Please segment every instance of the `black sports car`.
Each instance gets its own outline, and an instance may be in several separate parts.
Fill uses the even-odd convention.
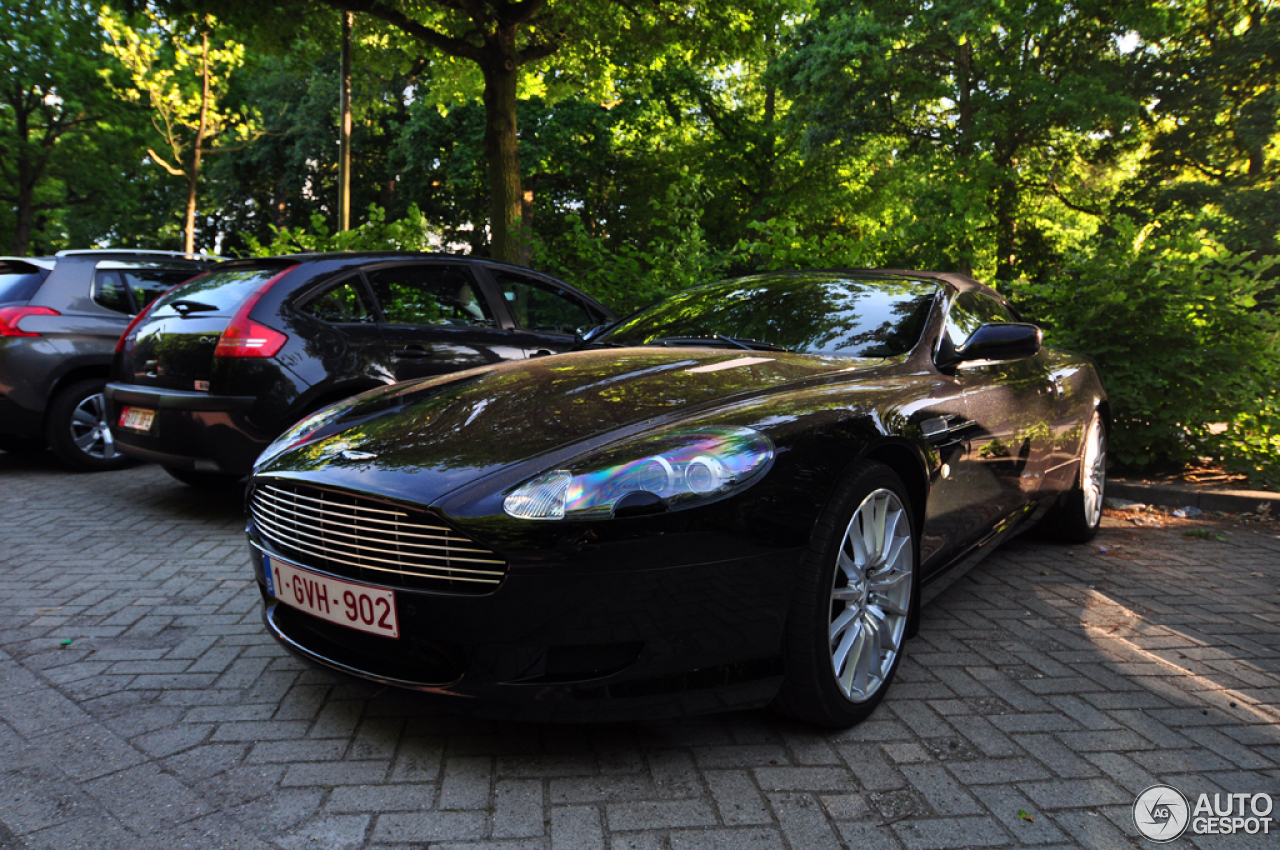
[[[620,719],[769,705],[814,723],[842,727],[866,718],[884,696],[916,624],[921,601],[1007,537],[1038,519],[1065,540],[1087,541],[1100,522],[1108,406],[1098,375],[1086,358],[1041,349],[1041,335],[992,290],[960,275],[893,271],[819,271],[751,276],[689,289],[617,322],[567,355],[488,367],[370,392],[320,412],[295,426],[260,456],[248,493],[249,538],[270,632],[289,649],[312,662],[365,679],[456,699],[455,705],[531,719]]]

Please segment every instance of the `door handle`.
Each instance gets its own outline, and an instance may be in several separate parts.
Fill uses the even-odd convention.
[[[391,356],[395,359],[411,360],[424,359],[433,356],[433,351],[424,348],[420,346],[412,346],[393,350]]]
[[[530,358],[549,356],[555,353],[548,349],[540,349],[530,354]]]

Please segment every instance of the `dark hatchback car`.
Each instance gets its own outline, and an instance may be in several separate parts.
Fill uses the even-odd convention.
[[[65,251],[48,258],[0,258],[0,448],[9,451],[41,450],[47,445],[67,465],[80,470],[103,470],[122,467],[128,459],[116,451],[106,420],[103,396],[116,341],[134,316],[162,293],[213,265],[218,258],[152,250],[109,250]]]
[[[231,261],[159,299],[121,338],[106,395],[116,444],[124,453],[160,462],[175,478],[194,485],[233,481],[248,473],[261,450],[298,419],[337,400],[383,385],[564,351],[575,343],[575,332],[614,319],[609,309],[564,283],[520,267],[458,256],[391,253],[342,253]]]
[[[884,696],[920,618],[920,604],[1007,538],[1038,521],[1063,540],[1087,541],[1100,524],[1109,412],[1106,395],[1087,358],[1041,348],[1041,334],[994,291],[960,275],[915,272],[829,271],[760,275],[689,289],[615,323],[584,350],[548,359],[485,368],[361,395],[299,423],[263,454],[248,488],[248,536],[269,630],[284,646],[313,663],[371,681],[432,694],[462,709],[514,714],[526,720],[623,719],[775,705],[813,723],[842,727],[866,718]]]

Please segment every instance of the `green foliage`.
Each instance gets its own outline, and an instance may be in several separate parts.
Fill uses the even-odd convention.
[[[108,205],[134,174],[129,164],[136,117],[104,91],[100,77],[120,68],[102,49],[103,36],[92,8],[76,0],[0,0],[0,68],[4,69],[4,84],[0,88],[0,243],[5,251],[21,254],[68,247],[67,229],[79,213]]]
[[[1139,469],[1162,463],[1182,463],[1212,451],[1231,450],[1232,441],[1247,445],[1260,466],[1275,425],[1274,414],[1261,399],[1273,398],[1280,376],[1280,323],[1272,305],[1261,303],[1272,291],[1263,277],[1274,263],[1247,259],[1208,239],[1193,223],[1168,234],[1153,226],[1141,231],[1128,219],[1118,218],[1115,235],[1097,238],[1090,250],[1070,257],[1060,274],[1045,282],[1018,281],[1010,292],[1045,326],[1048,342],[1092,356],[1099,363],[1112,405],[1113,423],[1109,452],[1123,466]],[[1229,439],[1213,438],[1208,425],[1225,422],[1233,424]],[[1260,436],[1250,428],[1264,426]]]
[[[605,233],[590,233],[581,215],[570,213],[566,216],[567,229],[554,243],[538,239],[531,246],[534,265],[587,291],[622,314],[671,293],[721,276],[730,265],[731,256],[714,251],[708,244],[700,220],[706,196],[697,178],[688,178],[670,185],[663,198],[651,198],[649,226],[644,238],[620,244],[610,242]]]
[[[1226,432],[1211,435],[1208,442],[1228,470],[1247,475],[1252,483],[1273,490],[1280,490],[1280,396],[1273,391],[1270,396],[1262,400],[1254,409],[1239,414],[1227,424]]]
[[[326,223],[326,217],[320,213],[313,214],[311,221],[311,232],[296,228],[269,226],[273,239],[265,244],[251,234],[241,234],[250,256],[270,256],[303,253],[340,251],[377,251],[381,250],[418,251],[439,250],[440,242],[426,218],[415,205],[411,205],[406,215],[401,219],[387,222],[385,209],[370,204],[368,220],[356,228],[346,231],[332,231]]]

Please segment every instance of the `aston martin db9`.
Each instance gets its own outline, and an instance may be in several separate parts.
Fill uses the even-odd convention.
[[[1082,542],[1096,534],[1101,515],[1109,405],[1095,369],[1084,357],[1043,349],[1040,334],[995,291],[958,274],[842,270],[765,274],[713,283],[679,293],[584,337],[574,353],[490,366],[375,390],[320,411],[282,435],[259,458],[247,492],[248,534],[269,630],[286,648],[315,664],[365,680],[428,694],[459,709],[539,720],[614,720],[772,705],[810,723],[839,727],[859,722],[884,698],[919,619],[920,606],[997,544],[1035,523],[1064,541]]]

